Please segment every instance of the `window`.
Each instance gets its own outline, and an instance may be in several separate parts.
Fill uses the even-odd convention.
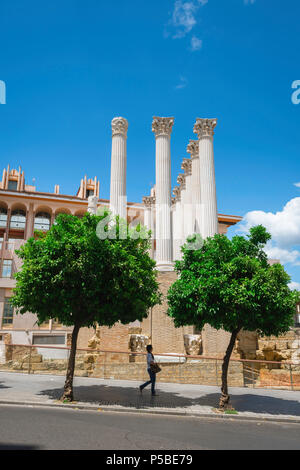
[[[2,326],[11,325],[13,324],[13,307],[10,303],[9,298],[5,298],[4,303],[3,315],[2,322]]]
[[[46,344],[50,345],[57,344],[64,345],[65,343],[65,337],[64,335],[60,336],[54,335],[49,336],[43,335],[33,335],[32,345],[33,344],[37,345],[42,345]]]
[[[7,221],[7,213],[6,209],[2,208],[0,208],[0,227],[6,227]]]
[[[10,227],[12,228],[25,229],[26,221],[26,215],[25,211],[21,210],[17,210],[13,211],[11,216]]]
[[[90,190],[86,190],[86,198],[87,198],[94,195],[94,190],[88,189]]]
[[[12,276],[12,260],[3,260],[2,269],[2,278],[11,278]]]
[[[0,251],[2,248],[2,246],[4,239],[3,237],[0,237]]]
[[[40,212],[36,214],[35,219],[34,228],[35,230],[48,231],[50,228],[50,220],[51,218],[49,214],[45,212]]]
[[[18,182],[17,181],[9,180],[8,185],[8,189],[11,190],[17,190],[17,186]]]

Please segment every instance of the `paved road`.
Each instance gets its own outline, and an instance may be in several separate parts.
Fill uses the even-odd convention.
[[[218,420],[214,419],[122,413],[115,413],[68,409],[29,407],[10,405],[0,405],[0,450],[6,449],[65,450],[131,450],[217,450],[238,449],[248,450],[265,449],[269,450],[288,449],[300,449],[300,424],[266,422]]]

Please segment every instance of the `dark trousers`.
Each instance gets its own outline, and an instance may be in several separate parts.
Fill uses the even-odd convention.
[[[155,392],[155,388],[156,374],[150,369],[152,368],[148,368],[148,372],[150,377],[150,380],[144,383],[140,388],[143,389],[151,383],[151,393],[154,394]]]

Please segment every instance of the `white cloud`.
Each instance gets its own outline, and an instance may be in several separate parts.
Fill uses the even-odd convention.
[[[291,290],[299,290],[300,292],[300,283],[296,282],[293,282],[293,281],[288,285]]]
[[[209,0],[191,0],[187,1],[181,0],[176,0],[174,4],[174,8],[172,12],[171,17],[169,24],[174,30],[172,37],[173,39],[182,38],[188,34],[195,26],[197,23],[196,14],[200,7],[204,6]]]
[[[266,252],[270,258],[280,259],[281,263],[284,264],[289,263],[295,266],[300,266],[300,251],[296,248],[300,247],[300,197],[291,200],[286,204],[282,210],[275,213],[260,211],[252,211],[247,213],[241,223],[240,227],[237,227],[237,231],[244,232],[248,232],[251,227],[261,224],[265,227],[272,236],[272,240],[266,245]]]
[[[300,182],[296,183],[294,183],[294,187],[295,186],[299,188],[300,188]]]
[[[182,76],[180,76],[180,80],[178,84],[175,87],[175,89],[182,89],[186,87],[188,82],[186,78]]]
[[[271,234],[274,242],[283,247],[290,247],[294,245],[300,245],[300,197],[291,199],[284,207],[283,210],[275,213],[259,211],[251,211],[246,214],[242,222],[241,231],[248,231],[250,227],[260,224],[264,225]]]
[[[201,40],[195,36],[193,36],[191,40],[191,50],[194,51],[200,50],[202,47],[202,42],[203,44],[202,40]]]
[[[280,260],[281,263],[284,264],[290,263],[296,266],[300,265],[300,252],[297,250],[290,250],[282,248],[278,246],[274,246],[271,240],[266,246],[264,251],[268,254],[268,258],[273,259]]]

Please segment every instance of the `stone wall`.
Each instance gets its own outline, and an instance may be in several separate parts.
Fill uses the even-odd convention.
[[[143,356],[143,363],[130,363],[128,360],[128,355],[89,352],[85,355],[81,354],[76,357],[75,376],[80,376],[124,380],[133,380],[141,382],[148,380],[148,376],[145,356]],[[189,360],[184,363],[160,363],[161,371],[157,376],[157,382],[194,384],[207,385],[221,385],[221,361],[207,360]],[[16,357],[4,365],[0,364],[0,370],[9,370],[27,373],[49,374],[66,375],[67,360],[44,360],[40,354],[32,353],[29,359],[28,350],[26,355]],[[242,364],[238,362],[232,362],[229,367],[228,378],[229,386],[244,386],[243,369]],[[127,363],[124,359],[125,355],[127,358]]]
[[[281,336],[277,337],[273,336],[267,337],[262,337],[258,338],[258,347],[256,353],[256,359],[262,360],[273,361],[283,361],[281,362],[290,361],[300,364],[300,329],[294,328],[285,334]]]

